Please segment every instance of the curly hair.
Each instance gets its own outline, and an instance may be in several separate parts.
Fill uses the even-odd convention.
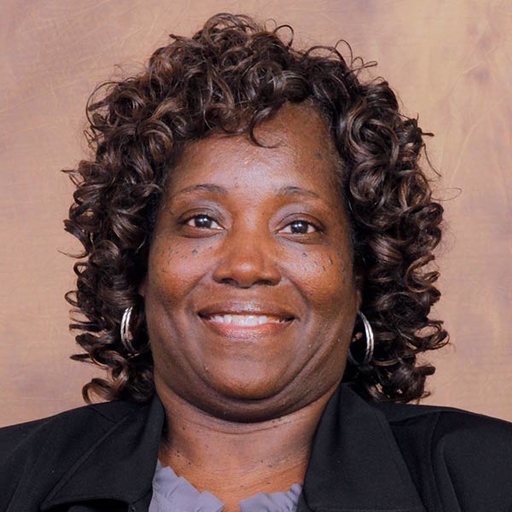
[[[374,329],[375,349],[372,361],[362,366],[348,366],[343,379],[358,382],[373,400],[407,402],[425,396],[425,378],[434,372],[434,367],[418,360],[419,353],[439,348],[448,342],[441,321],[428,318],[432,306],[441,296],[434,284],[439,274],[433,266],[434,250],[441,240],[442,206],[433,201],[429,180],[418,164],[424,148],[424,134],[415,120],[401,115],[395,94],[384,79],[362,81],[360,71],[368,66],[359,59],[345,59],[335,47],[316,46],[303,51],[293,48],[293,29],[287,25],[270,30],[244,15],[219,14],[213,17],[191,38],[171,35],[171,43],[154,51],[145,69],[138,76],[101,85],[91,97],[87,108],[90,127],[87,133],[94,158],[80,162],[76,170],[67,171],[77,188],[65,228],[82,242],[84,250],[74,267],[78,288],[65,296],[79,314],[70,326],[79,331],[76,340],[85,352],[72,356],[76,360],[92,362],[109,371],[107,379],[93,378],[82,390],[87,402],[94,393],[107,400],[122,399],[145,401],[154,393],[152,360],[141,297],[137,290],[147,270],[148,251],[165,180],[188,142],[204,138],[217,130],[232,134],[246,133],[257,144],[253,131],[262,121],[272,118],[284,104],[312,103],[328,125],[342,164],[338,182],[348,209],[353,232],[355,268],[363,281],[363,311]],[[134,338],[131,344],[121,342],[120,325],[124,309],[134,307],[130,325]]]

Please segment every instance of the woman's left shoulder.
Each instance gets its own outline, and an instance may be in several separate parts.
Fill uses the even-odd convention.
[[[404,405],[382,404],[377,407],[384,413],[412,476],[423,496],[427,495],[431,498],[436,495],[435,501],[439,501],[444,507],[439,510],[494,510],[498,511],[507,510],[512,506],[512,423],[500,419],[451,408],[417,405]]]
[[[462,449],[468,446],[471,441],[478,440],[493,447],[502,443],[512,452],[512,423],[504,420],[455,408],[419,405],[385,404],[379,404],[378,408],[384,413],[393,431],[398,435],[421,438],[422,444],[428,439],[431,447],[441,446],[445,448]],[[472,452],[476,449],[473,444]]]

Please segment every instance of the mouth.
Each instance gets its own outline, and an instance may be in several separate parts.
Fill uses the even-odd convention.
[[[248,303],[231,303],[229,304],[220,304],[214,305],[204,308],[198,312],[200,318],[207,323],[221,330],[239,330],[278,329],[291,323],[296,317],[288,311],[275,305]]]
[[[279,324],[291,321],[291,318],[284,318],[267,315],[243,314],[214,314],[213,315],[202,317],[211,322],[242,327],[253,327],[268,324]]]

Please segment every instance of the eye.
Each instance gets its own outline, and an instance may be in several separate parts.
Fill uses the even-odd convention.
[[[303,220],[295,220],[283,228],[282,232],[285,233],[297,234],[302,235],[314,233],[319,231],[319,228],[310,222]]]
[[[204,229],[213,229],[217,230],[222,229],[221,227],[214,219],[207,215],[203,214],[198,214],[185,220],[184,225],[190,226],[195,228]]]

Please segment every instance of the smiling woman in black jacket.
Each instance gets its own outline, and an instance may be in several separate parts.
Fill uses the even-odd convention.
[[[507,423],[453,410],[405,405],[424,396],[424,383],[434,368],[418,362],[417,354],[443,346],[448,338],[440,322],[429,317],[431,307],[439,298],[432,255],[441,238],[442,207],[431,199],[429,180],[418,164],[424,136],[416,121],[400,114],[395,96],[384,80],[362,81],[357,77],[363,66],[357,59],[347,63],[336,48],[294,49],[289,26],[268,31],[246,16],[213,16],[193,38],[173,36],[171,44],[155,51],[143,73],[100,89],[89,104],[90,138],[94,155],[70,174],[77,187],[66,228],[84,244],[85,259],[76,264],[77,290],[67,297],[82,315],[72,326],[84,351],[74,358],[94,362],[109,371],[106,379],[93,379],[83,390],[88,401],[95,393],[108,402],[1,431],[0,498],[5,511],[240,511],[506,511],[512,508],[512,427]]]

